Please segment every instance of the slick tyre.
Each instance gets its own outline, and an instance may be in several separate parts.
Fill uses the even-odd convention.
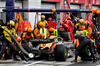
[[[67,48],[63,45],[57,45],[55,48],[55,60],[58,61],[66,61],[68,52]]]
[[[100,39],[97,43],[97,51],[99,55],[100,53]]]
[[[79,52],[79,56],[82,57],[89,57],[90,55],[89,56],[89,51],[87,47],[85,48],[81,51]]]
[[[66,41],[70,40],[70,33],[68,32],[62,31],[60,34],[62,38]]]

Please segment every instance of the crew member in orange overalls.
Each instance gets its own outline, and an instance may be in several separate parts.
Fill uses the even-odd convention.
[[[24,21],[21,15],[22,14],[18,12],[16,13],[15,14],[15,20],[19,21],[17,22]]]
[[[19,24],[23,21],[24,21],[22,16],[21,13],[17,12],[16,14],[15,12],[15,31],[18,32],[19,32],[19,28],[18,30],[19,27]]]
[[[54,36],[54,28],[50,28],[48,33],[48,37],[53,36]]]
[[[15,37],[15,39],[20,43],[18,44],[22,45],[21,42],[21,36],[20,38],[17,34]]]
[[[34,38],[33,34],[32,33],[33,29],[32,31],[32,28],[28,28],[27,31],[28,32],[23,33],[22,38],[22,45],[24,49],[28,52],[31,52],[31,50],[30,50],[28,42]]]
[[[44,23],[40,22],[36,25],[38,26],[33,30],[34,38],[40,39],[41,38],[40,33],[40,28],[44,27],[43,26],[43,24]]]
[[[88,37],[93,38],[92,34],[93,30],[92,29],[89,25],[89,22],[88,21],[84,21],[83,24],[84,25],[86,30],[87,30],[88,33],[87,34]]]
[[[85,27],[83,25],[84,20],[83,19],[79,19],[79,23],[76,24],[78,31],[81,31],[85,29]]]

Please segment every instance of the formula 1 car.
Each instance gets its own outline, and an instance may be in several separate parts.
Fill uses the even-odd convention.
[[[68,56],[68,49],[66,44],[70,44],[66,42],[61,41],[64,40],[60,37],[52,36],[50,37],[48,38],[50,39],[34,39],[29,42],[32,42],[34,47],[35,44],[35,46],[36,47],[32,48],[32,52],[35,56],[35,58],[38,56],[43,58],[44,57],[48,58],[49,59],[55,59],[57,61],[66,61],[66,59]]]

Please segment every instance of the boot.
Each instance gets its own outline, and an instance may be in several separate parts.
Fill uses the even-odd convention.
[[[77,60],[72,60],[71,63],[77,63]]]
[[[12,60],[16,61],[20,61],[20,59],[15,58]]]
[[[95,57],[93,59],[93,63],[97,62],[98,59]]]
[[[26,60],[23,61],[27,64],[30,63]]]
[[[1,57],[1,60],[8,60],[3,57]]]

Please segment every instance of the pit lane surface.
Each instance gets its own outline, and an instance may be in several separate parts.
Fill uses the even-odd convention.
[[[100,66],[100,60],[95,63],[92,63],[92,61],[82,61],[79,59],[78,58],[78,63],[71,63],[70,61],[74,60],[72,59],[74,58],[69,58],[64,62],[51,61],[43,60],[30,60],[28,64],[24,63],[24,61],[20,61],[6,60],[2,60],[4,61],[0,60],[0,66]]]

